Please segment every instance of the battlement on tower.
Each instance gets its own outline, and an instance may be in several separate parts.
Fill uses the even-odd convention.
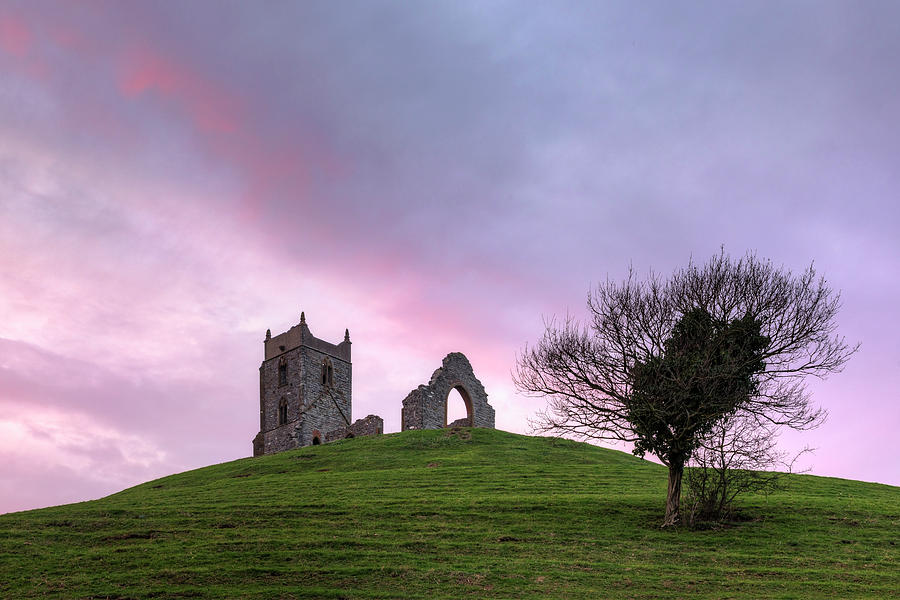
[[[264,343],[264,352],[265,360],[270,360],[302,346],[308,347],[337,358],[351,362],[351,344],[349,336],[349,330],[345,330],[344,340],[338,344],[333,344],[318,338],[312,334],[305,320],[305,313],[301,313],[301,322],[288,330],[276,336],[272,337],[269,330]]]

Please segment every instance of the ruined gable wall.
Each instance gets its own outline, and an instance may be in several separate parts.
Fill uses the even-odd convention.
[[[472,426],[493,428],[495,423],[495,412],[488,402],[484,387],[474,374],[472,367],[467,358],[461,353],[450,353],[443,359],[441,367],[434,371],[428,385],[421,385],[411,391],[403,401],[401,429],[436,429],[445,427],[447,397],[451,389],[459,388],[472,418]]]

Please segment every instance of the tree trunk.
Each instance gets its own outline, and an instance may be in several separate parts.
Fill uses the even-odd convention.
[[[677,462],[670,461],[669,469],[665,519],[661,527],[668,527],[678,525],[680,518],[680,502],[682,478],[684,465],[683,462]]]

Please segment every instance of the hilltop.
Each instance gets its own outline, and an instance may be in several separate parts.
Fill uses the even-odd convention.
[[[723,529],[700,531],[660,531],[666,481],[666,469],[624,453],[570,441],[517,435],[489,429],[416,431],[353,439],[216,465],[155,480],[99,500],[0,516],[0,597],[7,598],[525,598],[756,598],[889,597],[900,592],[900,487],[801,475],[787,476],[785,491],[767,496],[748,496],[741,504],[746,520]]]

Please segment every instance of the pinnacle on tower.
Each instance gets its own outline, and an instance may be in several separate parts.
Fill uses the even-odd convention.
[[[350,329],[345,329],[345,335],[344,342],[349,343],[350,343],[349,330]]]
[[[267,329],[265,338],[266,340],[267,341],[271,339],[271,330],[269,329]]]
[[[300,324],[302,325],[306,324],[305,316],[305,312],[301,311],[301,315]]]

